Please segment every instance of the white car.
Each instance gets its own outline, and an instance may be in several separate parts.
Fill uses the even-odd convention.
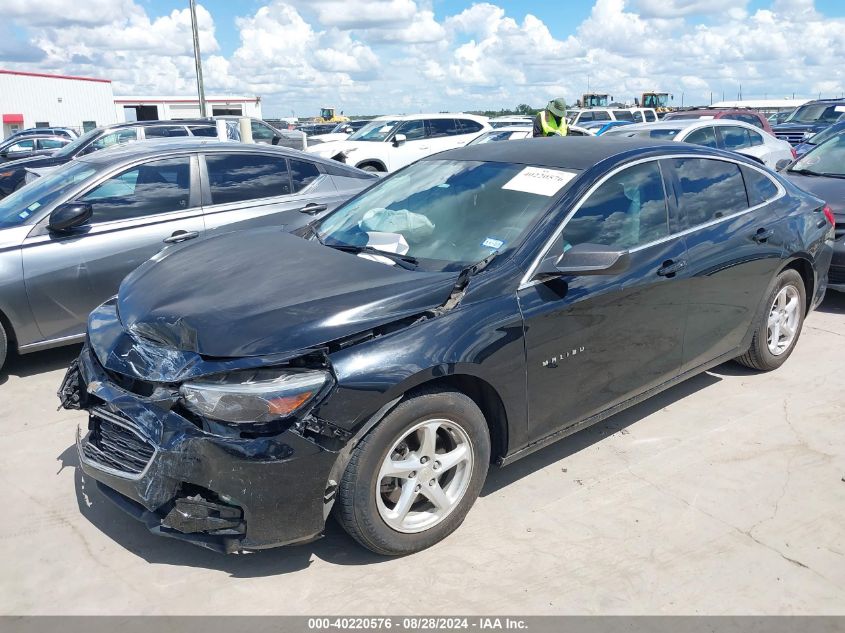
[[[469,145],[485,144],[483,143],[531,138],[533,134],[533,127],[529,125],[509,126],[499,127],[487,132],[482,133],[467,144]]]
[[[656,122],[659,120],[659,116],[654,108],[647,108],[635,107],[628,110],[633,114],[634,123],[645,123]]]
[[[772,169],[782,160],[792,161],[795,157],[795,153],[791,145],[786,141],[781,140],[754,126],[743,122],[727,119],[681,119],[649,123],[629,125],[607,131],[603,136],[645,137],[654,139],[684,142],[732,151],[742,154],[754,159]]]
[[[583,125],[587,123],[599,121],[625,121],[634,122],[637,120],[634,113],[631,109],[619,108],[594,108],[590,109],[574,109],[567,112],[567,120],[570,125]]]
[[[322,157],[337,160],[367,171],[392,172],[426,156],[465,145],[482,133],[492,129],[485,117],[460,113],[446,114],[423,114],[379,117],[344,140],[328,142],[309,147],[307,151]]]

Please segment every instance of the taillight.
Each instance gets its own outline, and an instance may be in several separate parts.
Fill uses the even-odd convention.
[[[831,209],[828,205],[825,205],[822,211],[825,217],[830,223],[834,227],[836,223],[835,218]]]
[[[793,159],[794,160],[798,158],[798,155],[796,150],[794,147],[790,147],[790,149]]]

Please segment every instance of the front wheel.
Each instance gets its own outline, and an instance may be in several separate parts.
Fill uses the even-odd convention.
[[[1,321],[0,323],[0,370],[2,370],[7,356],[8,348],[8,338],[4,329]]]
[[[478,496],[486,477],[490,456],[490,438],[485,418],[476,404],[464,394],[448,391],[424,393],[403,401],[363,439],[355,449],[340,485],[336,509],[338,520],[347,532],[366,548],[383,555],[402,555],[417,552],[440,541],[458,528]]]
[[[748,351],[736,359],[740,363],[750,368],[765,371],[769,371],[780,367],[792,353],[800,335],[805,315],[806,303],[806,290],[801,276],[796,270],[786,269],[778,275],[773,289],[764,305],[764,313],[758,316],[751,345]]]

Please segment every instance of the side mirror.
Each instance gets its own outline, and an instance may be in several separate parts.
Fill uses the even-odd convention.
[[[776,171],[781,171],[787,167],[792,163],[792,161],[788,159],[782,159],[778,161],[777,162],[775,166]]]
[[[394,146],[399,146],[405,143],[407,139],[406,135],[402,134],[395,134],[393,142]]]
[[[540,264],[535,274],[534,279],[546,279],[563,275],[608,275],[622,273],[629,267],[630,259],[628,251],[620,251],[613,247],[594,244],[579,244],[569,249],[562,255],[558,256],[554,254],[548,256]]]
[[[51,212],[48,225],[48,229],[53,231],[62,232],[82,225],[88,222],[92,216],[93,212],[92,204],[87,203],[67,203],[57,207]]]

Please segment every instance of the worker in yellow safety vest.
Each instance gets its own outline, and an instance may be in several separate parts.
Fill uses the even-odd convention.
[[[560,97],[549,102],[544,110],[538,113],[534,120],[533,129],[533,137],[542,137],[559,135],[566,136],[568,132],[566,120],[566,107],[565,100]]]

